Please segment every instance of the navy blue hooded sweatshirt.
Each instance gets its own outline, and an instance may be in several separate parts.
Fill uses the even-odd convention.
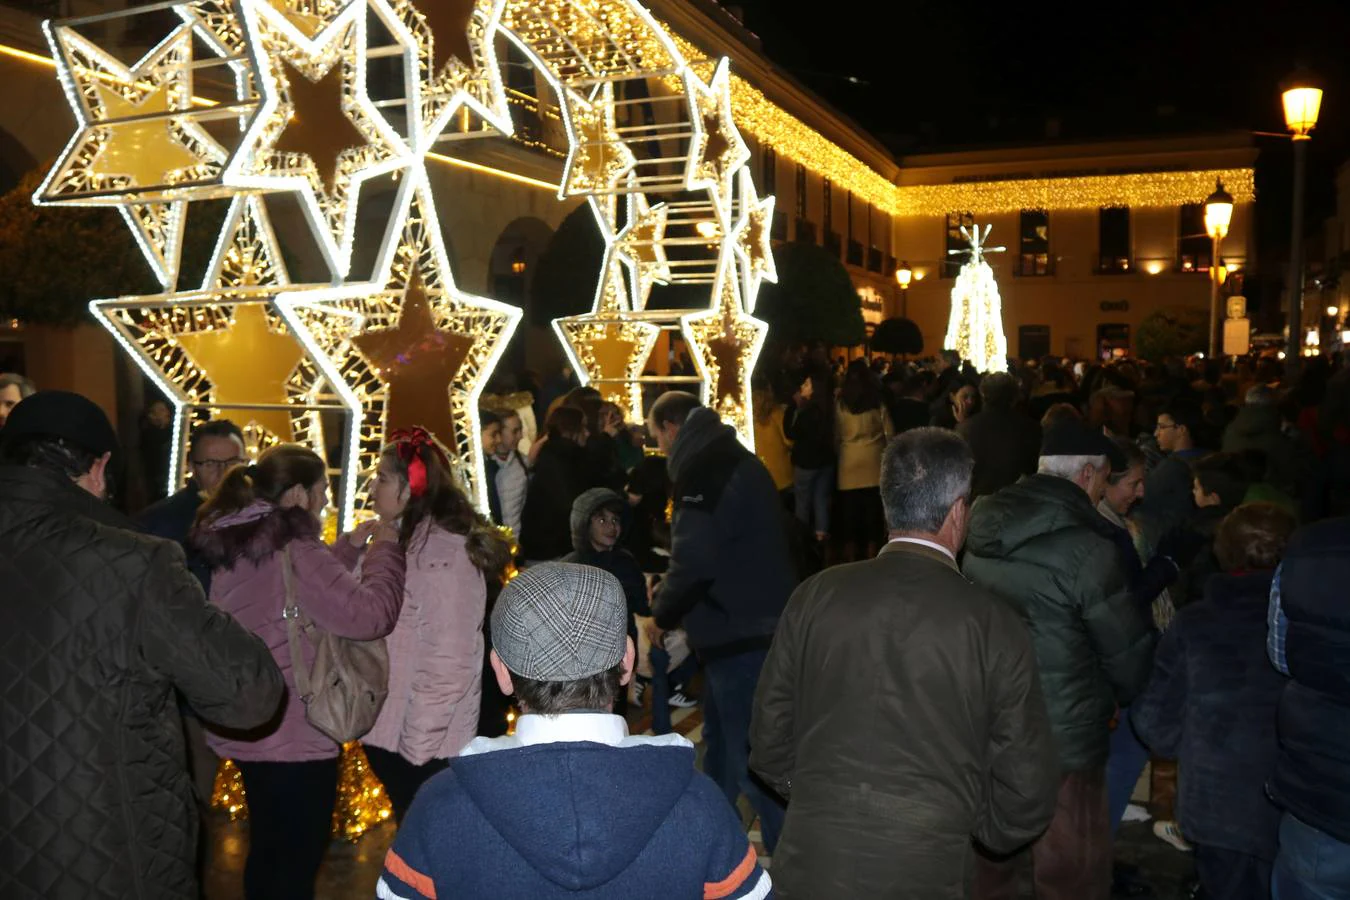
[[[422,787],[388,854],[376,895],[383,900],[492,897],[501,900],[545,900],[549,898],[669,898],[746,900],[772,896],[771,881],[760,865],[737,816],[713,782],[695,769],[693,747],[651,744],[612,746],[589,741],[531,745],[459,757]]]

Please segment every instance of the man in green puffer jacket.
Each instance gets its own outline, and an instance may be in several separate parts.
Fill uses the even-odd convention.
[[[1061,783],[1055,816],[1046,832],[1032,847],[1037,897],[1103,900],[1111,894],[1111,845],[1105,772],[1111,721],[1117,709],[1143,690],[1150,672],[1155,635],[1141,608],[1132,600],[1109,525],[1096,509],[1118,451],[1105,436],[1076,421],[1046,430],[1037,473],[977,502],[972,509],[964,566],[967,576],[1018,609],[1030,629],[1061,767]],[[1012,862],[980,858],[974,895],[982,900],[1017,896]]]

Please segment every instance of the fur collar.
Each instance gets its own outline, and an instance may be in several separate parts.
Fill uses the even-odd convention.
[[[264,501],[258,501],[244,509],[197,525],[191,534],[191,543],[213,568],[229,568],[244,558],[257,565],[281,550],[294,539],[318,537],[320,527],[307,510],[296,507],[283,509]]]

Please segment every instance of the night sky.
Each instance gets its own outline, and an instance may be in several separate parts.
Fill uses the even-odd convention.
[[[792,6],[780,0],[724,0],[743,9],[745,25],[762,39],[765,53],[797,79],[854,118],[898,153],[1045,141],[1048,119],[1058,120],[1059,141],[1071,141],[1224,130],[1284,132],[1279,85],[1300,63],[1315,72],[1327,93],[1311,147],[1308,193],[1310,227],[1334,212],[1333,176],[1336,166],[1350,158],[1350,2],[1332,0],[1232,2],[1136,0],[1130,3],[960,2],[956,0],[910,0],[898,3],[842,2]],[[1287,254],[1291,168],[1289,140],[1258,137],[1259,255]],[[822,16],[826,9],[871,12]]]

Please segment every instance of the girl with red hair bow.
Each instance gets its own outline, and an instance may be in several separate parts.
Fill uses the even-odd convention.
[[[372,768],[384,784],[397,820],[401,820],[418,788],[477,734],[484,649],[483,634],[487,578],[496,578],[509,560],[510,545],[476,510],[458,486],[443,449],[422,427],[393,433],[391,443],[384,449],[372,488],[372,502],[380,521],[396,523],[408,557],[404,602],[395,628],[387,639],[390,666],[389,693],[373,730],[362,739]],[[366,525],[340,540],[353,564],[359,559]]]

